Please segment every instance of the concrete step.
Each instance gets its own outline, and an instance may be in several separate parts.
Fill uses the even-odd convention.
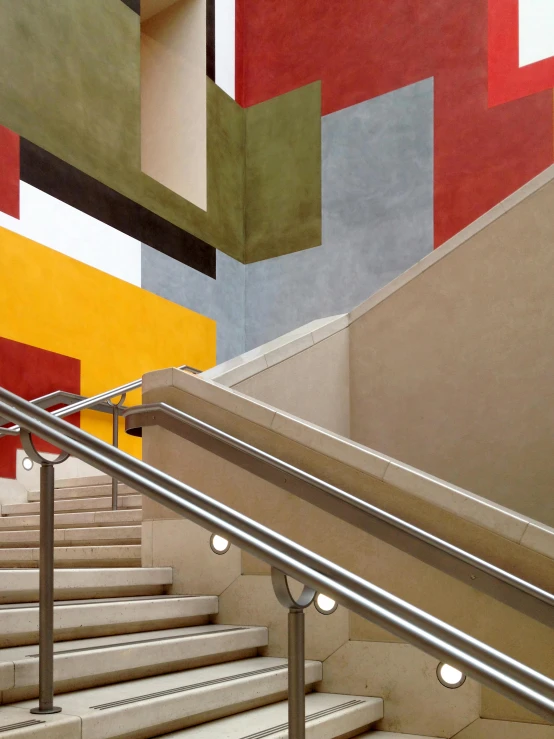
[[[438,739],[435,737],[426,736],[407,734],[402,734],[394,732],[376,731],[364,733],[356,737],[356,739]],[[525,739],[522,736],[521,739]]]
[[[145,596],[102,598],[56,602],[54,610],[55,641],[62,641],[173,628],[202,625],[218,612],[218,599],[214,596]],[[0,606],[0,648],[38,643],[39,609],[36,603],[23,604],[12,604]],[[81,571],[85,577],[89,571]]]
[[[54,563],[56,567],[141,567],[141,544],[135,545],[79,546],[55,546],[54,551]],[[16,548],[0,548],[0,568],[26,568],[39,566],[40,549],[31,547],[18,547]]]
[[[164,567],[156,568],[56,569],[54,578],[55,596],[56,600],[64,600],[162,594],[167,586],[172,584],[172,569]],[[9,604],[38,601],[39,574],[38,569],[0,569],[0,604]]]
[[[98,526],[131,525],[142,522],[142,509],[127,509],[114,511],[110,510],[104,510],[93,512],[59,513],[54,515],[54,525],[58,528],[70,528],[75,527],[80,528]],[[37,529],[41,526],[39,514],[32,515],[0,516],[0,531],[10,531],[30,529]]]
[[[55,513],[87,511],[92,511],[107,510],[111,509],[111,499],[105,496],[104,497],[62,500],[54,501],[54,507]],[[24,516],[32,514],[38,514],[40,511],[40,502],[27,503],[5,504],[1,506],[1,516]],[[131,508],[140,508],[142,505],[142,496],[138,494],[132,494],[119,497],[118,502],[118,507],[122,509]]]
[[[68,716],[81,718],[81,736],[90,739],[112,739],[124,737],[138,737],[146,739],[275,702],[285,698],[287,690],[287,663],[283,659],[257,657],[157,676],[69,693],[57,697],[56,702]],[[305,672],[308,689],[322,679],[321,662],[307,662]],[[14,704],[16,708],[28,710],[36,705],[36,700]],[[15,732],[7,733],[3,737],[18,739]],[[5,708],[6,715],[12,709]]]
[[[142,527],[129,525],[127,526],[73,528],[65,529],[59,528],[54,531],[55,546],[88,545],[97,546],[119,544],[140,544]],[[38,547],[40,542],[40,534],[39,529],[7,531],[0,529],[0,548],[31,547]]]
[[[312,693],[306,696],[306,739],[335,739],[339,737],[353,736],[383,717],[383,699],[334,694]],[[288,703],[286,701],[252,710],[230,717],[214,721],[192,728],[166,734],[164,739],[253,739],[253,737],[269,737],[273,739],[288,739]],[[375,736],[371,733],[363,736]]]
[[[69,487],[89,486],[111,484],[111,477],[104,474],[93,475],[80,477],[55,479],[55,488],[58,489]],[[38,488],[31,488],[34,490],[40,489]]]
[[[68,487],[55,489],[54,496],[56,500],[65,500],[86,498],[111,497],[112,493],[111,483],[107,485],[84,486],[76,487]],[[137,494],[128,485],[118,484],[118,496],[122,495]],[[40,492],[37,490],[28,492],[28,502],[36,502],[40,500]]]
[[[243,627],[219,625],[207,625],[61,642],[55,644],[54,674],[56,694],[92,687],[229,661],[254,657],[258,649],[268,644],[267,629],[260,627]],[[39,666],[37,646],[19,646],[0,650],[0,695],[4,704],[36,697],[38,692]]]

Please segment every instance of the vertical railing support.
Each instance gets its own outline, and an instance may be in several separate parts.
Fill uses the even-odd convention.
[[[315,595],[315,590],[305,586],[299,598],[295,600],[290,591],[287,576],[275,568],[272,568],[272,581],[275,593],[281,605],[288,609],[288,739],[305,739],[305,617],[304,610],[313,602]]]
[[[53,705],[54,695],[54,529],[55,499],[55,477],[54,466],[66,460],[70,455],[63,453],[53,460],[44,459],[36,450],[30,434],[22,429],[21,436],[22,444],[29,458],[40,465],[40,528],[39,595],[39,706],[30,710],[34,714],[51,714],[60,712],[62,709]]]
[[[120,409],[126,398],[126,393],[123,393],[118,402],[114,403],[112,398],[108,402],[112,407],[112,445],[116,448],[118,448],[119,429],[119,423]],[[118,480],[112,477],[112,510],[118,510]]]

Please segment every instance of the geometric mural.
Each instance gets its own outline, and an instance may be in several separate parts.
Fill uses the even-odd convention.
[[[244,106],[252,106],[320,79],[322,84],[322,114],[326,115],[428,78],[434,78],[434,246],[439,246],[553,163],[553,110],[552,89],[554,82],[551,72],[552,59],[518,69],[515,79],[516,100],[498,106],[504,99],[497,90],[500,76],[507,87],[512,68],[503,69],[504,60],[494,59],[496,41],[509,42],[503,27],[495,30],[494,20],[509,24],[519,0],[490,0],[492,42],[491,55],[487,47],[489,0],[427,0],[352,0],[348,3],[333,0],[323,5],[317,0],[281,0],[278,4],[270,0],[243,1],[237,16],[237,37],[241,39],[242,59],[237,59],[237,100]],[[494,107],[489,107],[489,56],[492,60],[491,97]],[[517,43],[510,53],[517,60]]]
[[[0,337],[0,386],[29,400],[42,396],[61,389],[71,393],[80,394],[80,360],[65,356],[19,342]],[[0,441],[1,448],[0,461],[0,477],[16,478],[16,459],[15,450],[22,447],[19,437],[2,437]],[[40,450],[46,452],[56,451],[54,447],[40,439],[33,437],[34,445]],[[79,426],[79,414],[66,418],[70,423]],[[59,405],[49,410],[55,410]]]
[[[495,106],[554,87],[554,4],[540,0],[489,0],[489,106]]]
[[[14,218],[19,218],[19,136],[5,128],[0,126],[0,211]]]

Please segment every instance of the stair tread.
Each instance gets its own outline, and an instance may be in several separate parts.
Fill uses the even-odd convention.
[[[242,706],[260,705],[271,702],[286,692],[287,680],[287,660],[275,658],[255,657],[252,658],[129,681],[113,685],[90,688],[57,696],[56,703],[67,713],[81,718],[83,734],[98,739],[108,739],[140,731],[142,736],[157,737],[161,733],[195,724],[209,717],[221,717],[237,711]],[[306,685],[312,685],[321,679],[322,667],[320,662],[306,662]],[[28,709],[36,705],[36,699],[13,704],[17,708]]]
[[[81,739],[81,721],[78,717],[60,713],[52,715],[43,715],[39,716],[31,715],[28,708],[18,708],[11,706],[0,706],[0,730],[3,739],[18,739],[22,737],[26,739],[34,739],[34,735],[42,739]],[[25,725],[29,726],[28,730],[24,730]],[[10,725],[14,730],[6,729]]]
[[[383,702],[381,698],[323,693],[311,693],[306,696],[306,739],[329,739],[365,726],[378,720],[383,717]],[[286,739],[288,735],[286,724],[288,720],[288,702],[284,701],[211,722],[165,735],[164,739],[244,739],[266,732],[272,739]]]
[[[56,500],[54,503],[54,512],[90,511],[111,509],[111,500],[106,496],[93,498],[93,497],[64,500]],[[15,503],[2,505],[1,510],[2,517],[21,516],[38,513],[40,512],[40,502],[32,502],[30,503]],[[142,504],[142,496],[139,494],[127,494],[118,497],[118,505],[122,508],[127,507],[140,508]]]
[[[59,546],[66,542],[72,542],[65,545],[70,546],[78,545],[85,546],[84,542],[89,541],[94,544],[99,541],[118,540],[128,540],[140,542],[142,533],[142,526],[133,525],[123,526],[85,527],[81,528],[77,527],[65,529],[59,528],[54,530],[54,540],[55,546]],[[38,546],[40,541],[40,529],[32,529],[0,530],[0,548],[12,546]]]
[[[106,676],[104,682],[108,683],[110,673],[119,673],[123,668],[129,671],[158,665],[164,670],[169,670],[171,664],[205,656],[248,649],[255,649],[267,645],[268,637],[266,627],[244,627],[229,625],[207,624],[172,629],[148,631],[57,642],[54,646],[56,681],[99,676]],[[0,648],[0,692],[16,688],[34,687],[38,685],[38,645],[32,645]]]
[[[89,485],[78,487],[67,487],[55,489],[54,496],[55,500],[64,500],[103,497],[111,497],[112,493],[112,488],[111,484],[105,484],[103,485]],[[118,483],[118,495],[138,494],[135,490],[124,484]],[[40,500],[40,490],[34,490],[28,492],[28,502],[35,502]]]
[[[111,477],[104,474],[96,474],[98,475],[93,475],[81,477],[67,478],[56,478],[55,485],[55,489],[61,489],[68,487],[88,486],[110,484],[111,482]],[[40,488],[36,487],[30,489],[35,492]]]
[[[184,627],[205,622],[209,617],[218,614],[218,598],[214,596],[183,596],[161,595],[157,596],[137,596],[113,598],[96,598],[85,600],[56,601],[54,608],[54,626],[56,638],[71,640],[137,632],[156,629]],[[36,644],[38,640],[39,608],[37,602],[29,603],[0,605],[0,644],[4,649],[24,644]]]
[[[89,512],[57,513],[54,517],[54,524],[56,528],[64,527],[68,528],[90,526],[104,526],[116,523],[140,523],[142,519],[142,511],[139,507],[114,511],[110,510],[93,511]],[[37,529],[40,525],[40,518],[38,514],[10,516],[0,516],[0,531],[8,530]]]

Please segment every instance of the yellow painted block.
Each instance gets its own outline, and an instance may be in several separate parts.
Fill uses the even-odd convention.
[[[81,393],[90,396],[141,377],[147,371],[185,364],[204,370],[216,364],[216,322],[210,319],[0,227],[0,336],[81,360]],[[111,442],[111,420],[108,415],[85,411],[81,418],[81,428]],[[140,441],[124,434],[120,429],[121,448],[140,455]],[[129,395],[126,404],[140,403],[140,390]]]

